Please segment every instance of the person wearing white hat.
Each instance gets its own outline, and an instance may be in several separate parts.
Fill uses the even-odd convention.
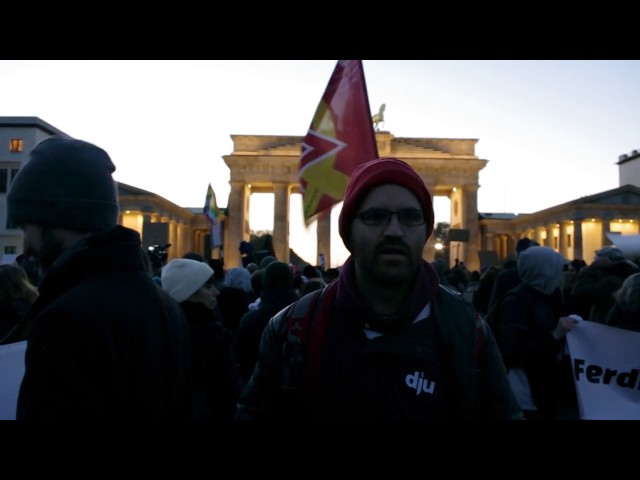
[[[240,393],[237,369],[232,349],[232,334],[216,318],[214,313],[219,292],[215,286],[214,270],[202,261],[180,258],[172,260],[161,269],[161,284],[168,294],[179,303],[188,321],[191,333],[192,371],[192,420],[205,420],[230,421],[235,416],[235,405]]]
[[[207,284],[213,275],[213,269],[206,264],[196,260],[180,258],[171,261],[161,270],[161,282],[163,287],[172,298],[181,303],[195,296],[193,300],[202,302],[206,305],[213,305],[218,292],[215,288],[212,283]]]

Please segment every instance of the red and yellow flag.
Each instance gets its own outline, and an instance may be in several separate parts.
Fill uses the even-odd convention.
[[[303,213],[307,226],[320,214],[328,214],[333,206],[343,200],[347,183],[352,172],[360,164],[378,157],[376,140],[372,122],[362,62],[358,60],[342,60],[338,61],[314,116],[308,132],[303,141],[299,172],[299,181],[303,199]]]

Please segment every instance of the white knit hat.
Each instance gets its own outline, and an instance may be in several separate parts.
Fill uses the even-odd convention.
[[[172,260],[161,269],[161,283],[164,290],[179,303],[185,301],[207,282],[214,272],[212,268],[200,261],[179,258]]]

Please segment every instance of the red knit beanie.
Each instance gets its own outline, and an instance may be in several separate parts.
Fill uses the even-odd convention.
[[[396,158],[382,158],[367,162],[358,166],[353,172],[348,183],[341,212],[339,218],[339,232],[344,243],[348,247],[352,222],[363,199],[374,187],[385,184],[396,184],[406,188],[414,194],[422,206],[426,221],[427,239],[431,236],[433,229],[434,216],[432,198],[422,179],[413,168],[406,163]]]

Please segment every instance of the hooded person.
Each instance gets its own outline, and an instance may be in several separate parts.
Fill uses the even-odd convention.
[[[51,137],[39,143],[33,150],[13,181],[7,197],[8,215],[11,222],[24,230],[24,253],[35,258],[40,268],[39,295],[23,319],[30,328],[27,339],[25,373],[20,387],[17,409],[17,419],[115,419],[119,421],[149,419],[159,420],[188,418],[190,407],[189,331],[178,304],[154,283],[148,272],[138,232],[118,225],[117,185],[112,178],[115,167],[106,151],[90,143],[70,138]]]
[[[215,313],[217,296],[219,292],[215,286],[214,270],[203,261],[181,258],[172,260],[161,269],[161,285],[173,299],[179,303],[185,314],[190,329],[192,377],[192,399],[191,420],[202,420],[230,421],[235,414],[235,404],[238,398],[240,385],[232,348],[232,335],[217,319]]]
[[[257,364],[238,404],[238,419],[283,417],[289,411],[315,419],[348,420],[380,419],[393,420],[408,419],[433,420],[447,418],[520,418],[521,412],[510,389],[498,349],[488,330],[481,352],[476,356],[477,325],[473,309],[459,296],[440,286],[438,277],[432,266],[423,257],[423,250],[433,230],[434,215],[431,196],[419,174],[407,163],[395,158],[381,158],[360,164],[355,168],[348,182],[339,219],[339,233],[350,254],[337,280],[323,289],[312,292],[276,314],[267,325],[262,336]],[[310,312],[315,318],[299,317],[300,312]],[[307,348],[300,348],[298,342],[310,342]],[[312,310],[313,298],[320,304]],[[303,332],[313,329],[307,338]],[[476,357],[481,364],[474,367]]]
[[[577,419],[577,407],[570,370],[564,367],[571,364],[563,359],[566,335],[576,323],[567,310],[558,293],[564,265],[564,257],[550,247],[532,246],[521,253],[518,260],[518,270],[523,283],[508,291],[496,307],[494,322],[505,363],[508,368],[514,391],[528,419],[560,419],[559,414],[568,415],[567,419]]]

